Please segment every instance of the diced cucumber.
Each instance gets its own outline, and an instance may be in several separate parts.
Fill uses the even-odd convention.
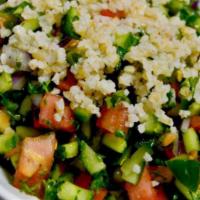
[[[31,4],[29,2],[25,1],[23,1],[23,2],[16,6],[17,7],[12,8],[12,13],[15,15],[21,15],[25,7],[27,6],[31,7]]]
[[[32,100],[31,96],[26,96],[22,102],[20,107],[19,112],[21,115],[25,116],[31,111],[32,105]]]
[[[33,18],[35,19],[28,19],[22,22],[21,26],[22,24],[22,28],[23,26],[26,30],[30,30],[34,31],[38,29],[40,25],[39,26],[39,22],[37,18]]]
[[[160,134],[164,132],[164,125],[160,122],[158,120],[154,115],[149,115],[145,123],[145,133],[150,134]]]
[[[194,129],[192,128],[188,129],[183,135],[183,139],[186,152],[189,153],[192,151],[199,151],[199,146],[200,144],[198,135]]]
[[[81,159],[85,167],[88,171],[92,175],[97,173],[105,169],[106,167],[104,163],[102,158],[96,154],[94,150],[83,141],[81,141],[80,144],[81,155]]]
[[[5,134],[0,135],[0,154],[2,154],[6,153],[16,147],[16,145],[18,140],[17,136],[14,131],[10,128],[7,128],[5,132],[3,133]]]
[[[66,14],[62,19],[61,25],[62,31],[65,34],[71,38],[78,39],[80,39],[80,35],[78,35],[75,31],[73,26],[73,22],[79,19],[78,12],[76,9],[77,8],[71,7]]]
[[[26,138],[27,137],[33,137],[38,136],[40,135],[39,131],[33,128],[24,126],[17,126],[16,129],[16,134],[22,139]]]
[[[0,93],[5,93],[7,91],[12,89],[13,81],[12,83],[12,78],[10,74],[4,72],[4,74],[3,72],[0,76]]]
[[[122,166],[126,160],[130,157],[131,153],[131,148],[130,147],[126,149],[125,150],[121,156],[117,161],[116,164],[120,166]]]
[[[85,122],[81,124],[81,131],[84,136],[88,139],[92,138],[91,137],[91,130],[92,132],[91,127],[90,121],[87,122]]]
[[[60,200],[91,200],[93,199],[93,195],[94,195],[92,191],[84,189],[73,184],[67,181],[64,183],[59,187],[57,195]]]
[[[58,150],[57,150],[59,157],[63,160],[69,159],[77,156],[78,154],[78,143],[77,141],[73,141],[73,142],[66,144],[65,144],[58,146]]]
[[[116,135],[110,134],[105,134],[103,138],[102,143],[109,148],[119,153],[123,153],[127,146],[127,142],[126,142],[125,138],[114,136]]]
[[[51,170],[50,178],[56,180],[63,174],[63,170],[62,172],[60,165],[59,167],[59,164],[55,164],[53,167],[52,172]]]
[[[79,107],[74,110],[74,115],[75,113],[76,118],[82,122],[88,122],[90,120],[91,116],[92,116],[90,112],[83,108]]]
[[[141,170],[139,171],[143,172],[142,171],[145,165],[145,161],[144,157],[146,153],[150,154],[152,149],[145,145],[145,146],[140,147],[129,159],[124,162],[121,168],[122,174],[122,179],[133,184],[137,184],[137,183],[139,180],[141,174],[140,172],[138,173],[137,173],[133,170],[134,166],[139,166]]]
[[[10,119],[9,115],[5,112],[1,110],[0,111],[0,123],[1,121],[0,126],[0,133],[3,133],[4,132],[6,128],[10,127]]]
[[[189,106],[189,110],[192,116],[195,115],[199,115],[200,113],[200,103],[194,102]]]

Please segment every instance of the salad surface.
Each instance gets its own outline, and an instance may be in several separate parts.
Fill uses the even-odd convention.
[[[200,200],[200,162],[199,158],[200,142],[199,138],[200,128],[200,2],[191,0],[31,0],[0,0],[0,161],[0,165],[8,171],[10,184],[24,192],[45,200]]]

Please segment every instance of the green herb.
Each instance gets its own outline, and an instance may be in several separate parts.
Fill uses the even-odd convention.
[[[191,191],[196,191],[200,182],[200,162],[195,160],[190,160],[172,159],[174,160],[167,161],[167,164],[170,169],[173,173],[175,177]]]

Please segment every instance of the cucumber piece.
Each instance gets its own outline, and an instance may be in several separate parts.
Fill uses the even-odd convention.
[[[160,134],[164,132],[164,125],[160,122],[158,120],[154,115],[149,115],[145,123],[145,133],[150,134]]]
[[[192,128],[188,129],[183,135],[183,139],[186,152],[189,153],[192,151],[199,151],[199,148],[200,144],[198,135],[194,129]]]
[[[0,133],[3,133],[6,129],[6,128],[10,127],[10,119],[9,115],[5,112],[1,110],[0,111],[0,123],[1,121],[0,126]]]
[[[64,160],[76,157],[78,154],[78,143],[77,141],[73,141],[73,142],[66,144],[65,144],[58,146],[58,150],[57,150],[59,157],[63,160]]]
[[[118,137],[114,135],[110,134],[105,134],[103,138],[102,143],[109,148],[119,153],[123,153],[127,146],[127,143],[125,139],[121,137]]]
[[[39,26],[39,22],[37,18],[33,18],[35,19],[28,19],[22,22],[21,26],[22,24],[22,28],[23,26],[26,30],[30,30],[34,31],[38,29],[40,25]]]
[[[86,122],[85,122],[81,124],[81,131],[84,136],[88,139],[92,138],[91,137],[91,133],[92,133],[90,121]]]
[[[0,76],[0,93],[5,93],[7,91],[11,90],[13,85],[12,78],[10,74],[3,72]]]
[[[18,140],[18,138],[14,131],[10,128],[7,128],[5,132],[3,133],[5,134],[0,135],[0,154],[4,154],[16,147]]]
[[[16,134],[22,139],[26,138],[27,137],[35,137],[40,135],[39,131],[30,127],[22,126],[17,126],[16,129]]]
[[[73,26],[73,22],[79,19],[78,12],[76,9],[77,8],[71,7],[63,18],[62,17],[61,26],[62,32],[71,38],[78,39],[80,39],[80,35],[78,35],[75,31]]]
[[[140,166],[141,170],[142,173],[142,171],[145,165],[145,162],[144,157],[146,153],[151,154],[151,148],[145,145],[145,146],[140,147],[131,157],[130,159],[126,160],[123,164],[121,168],[122,174],[122,179],[133,184],[137,184],[139,180],[141,173],[139,173],[134,172],[133,168],[135,165]]]
[[[106,165],[104,163],[102,158],[96,154],[94,150],[83,141],[81,141],[80,144],[81,155],[81,159],[85,167],[88,171],[92,175],[97,173],[105,169],[106,167]]]
[[[32,105],[32,100],[31,96],[26,96],[22,102],[20,107],[19,112],[21,115],[25,116],[31,111]]]
[[[131,148],[130,147],[126,149],[125,150],[121,156],[117,161],[116,164],[120,166],[122,166],[125,161],[130,157],[131,153]]]
[[[75,109],[74,112],[75,116],[79,121],[84,122],[88,122],[90,120],[91,116],[92,116],[90,112],[83,108],[79,107]]]
[[[189,106],[189,110],[192,116],[195,115],[199,115],[200,113],[200,103],[194,102]]]
[[[94,195],[92,191],[84,189],[73,184],[67,181],[64,183],[59,187],[57,195],[60,200],[91,200],[93,199],[93,195]]]

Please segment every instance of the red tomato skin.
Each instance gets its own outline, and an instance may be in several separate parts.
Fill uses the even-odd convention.
[[[68,70],[66,78],[59,83],[58,88],[63,91],[67,91],[70,90],[71,87],[75,85],[77,85],[77,81],[74,75],[75,74],[73,74],[69,71]]]
[[[128,112],[127,108],[126,108],[119,104],[115,107],[113,108],[109,108],[103,107],[101,111],[101,117],[97,119],[96,124],[97,127],[105,131],[106,132],[110,133],[115,134],[116,131],[120,130],[124,132],[124,133],[128,133],[128,128],[126,125],[126,123],[128,119]]]
[[[130,183],[125,183],[125,189],[128,193],[129,200],[160,200],[157,196],[155,188],[153,188],[149,171],[148,171],[147,167],[145,167],[140,180],[138,184],[136,185],[134,185]]]
[[[167,196],[166,195],[162,186],[157,186],[159,187],[156,187],[157,196],[158,200],[168,200]]]
[[[171,82],[171,87],[175,90],[176,96],[177,98],[179,95],[179,93],[180,87],[178,82],[173,82],[172,84]]]
[[[120,18],[125,18],[126,16],[125,12],[123,10],[119,10],[115,12],[112,11],[108,9],[102,9],[100,12],[101,15],[104,16],[113,18],[117,18],[122,19]]]
[[[95,200],[104,200],[107,195],[108,191],[106,189],[102,188],[103,189],[99,189],[99,190],[95,192],[94,199]]]
[[[190,120],[190,127],[191,127],[197,131],[200,131],[200,116],[192,116]]]
[[[76,176],[75,183],[75,184],[79,186],[80,187],[87,189],[89,188],[92,180],[91,174],[90,176],[89,174],[85,172],[81,172],[81,173],[77,178]]]
[[[59,122],[56,121],[54,117],[54,115],[56,112],[55,108],[56,106],[56,102],[61,99],[61,97],[57,95],[49,94],[45,94],[41,101],[40,105],[39,122],[39,126],[42,128],[47,128],[59,130],[69,132],[75,132],[76,130],[75,126],[73,124],[74,119],[74,115],[70,108],[68,108],[70,107],[65,105],[64,112],[64,116],[63,116],[61,121]]]
[[[21,150],[19,160],[14,177],[13,185],[18,188],[22,187],[21,183],[23,182],[27,184],[29,186],[36,186],[37,184],[37,189],[36,189],[38,193],[39,194],[41,190],[43,182],[48,176],[53,163],[54,157],[54,153],[57,147],[57,141],[54,134],[50,134],[52,135],[44,135],[32,138],[26,137],[23,142],[22,141]]]

